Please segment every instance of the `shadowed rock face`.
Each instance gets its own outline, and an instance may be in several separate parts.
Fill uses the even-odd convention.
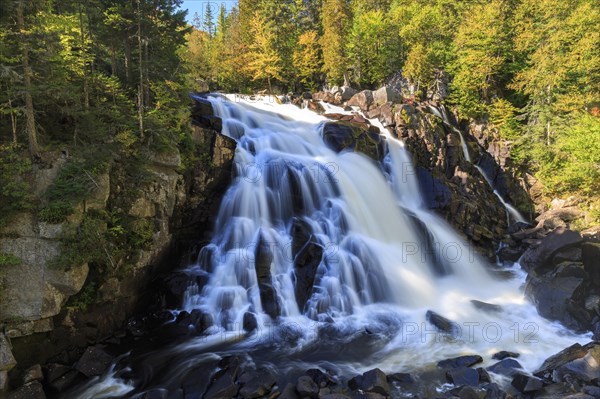
[[[370,126],[366,123],[357,123],[353,121],[342,121],[336,122],[327,122],[323,128],[323,140],[328,147],[337,152],[346,151],[353,151],[362,153],[377,161],[382,160],[384,155],[384,141],[380,134],[379,129]]]

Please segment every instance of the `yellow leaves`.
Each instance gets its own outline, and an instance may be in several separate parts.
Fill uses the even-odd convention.
[[[298,40],[298,44],[293,54],[293,65],[297,70],[302,82],[308,85],[312,85],[314,84],[313,80],[316,74],[318,74],[321,68],[320,57],[320,45],[316,31],[306,31],[299,36]]]

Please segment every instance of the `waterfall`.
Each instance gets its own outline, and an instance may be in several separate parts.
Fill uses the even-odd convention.
[[[234,160],[235,178],[223,198],[211,243],[203,248],[197,261],[188,267],[188,273],[209,277],[205,286],[193,284],[186,291],[182,307],[173,312],[200,311],[214,322],[203,336],[191,337],[171,347],[144,356],[142,364],[170,364],[169,368],[153,372],[143,387],[177,387],[183,377],[208,358],[242,352],[258,364],[266,364],[285,375],[319,365],[348,376],[377,366],[385,371],[411,371],[450,357],[472,352],[484,356],[488,365],[492,354],[500,350],[512,350],[523,354],[519,360],[528,371],[538,367],[547,356],[583,338],[537,315],[535,308],[525,300],[520,288],[526,276],[516,266],[509,277],[500,278],[447,223],[425,208],[409,154],[402,142],[386,134],[387,155],[380,163],[352,151],[335,152],[325,145],[321,135],[326,118],[292,105],[275,103],[268,97],[253,99],[233,95],[208,97],[217,116],[223,119],[222,133],[238,141]],[[105,394],[115,385],[115,392],[127,392],[135,382],[126,383],[118,373],[113,373],[75,397],[82,399],[112,397]],[[301,291],[305,270],[295,268],[301,253],[309,253],[310,247],[320,254],[314,265],[314,281]],[[426,313],[430,310],[450,319],[462,333],[443,335],[427,322]],[[257,329],[246,331],[244,321],[249,313],[256,317]],[[310,240],[299,250],[293,237],[299,231]],[[475,300],[496,305],[490,310],[477,304]]]
[[[473,164],[491,188],[492,188],[493,192],[498,198],[506,210],[507,216],[507,223],[510,224],[511,218],[515,222],[526,222],[526,219],[521,215],[519,211],[505,200],[495,187],[493,182],[482,168],[478,164]],[[451,130],[459,135],[464,157],[470,164],[472,162],[465,139],[461,131],[450,122],[444,106],[442,105],[439,110],[433,106],[429,106],[430,111],[436,116],[440,118]]]

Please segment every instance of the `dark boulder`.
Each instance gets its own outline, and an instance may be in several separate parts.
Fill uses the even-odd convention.
[[[281,392],[279,396],[276,397],[279,399],[300,399],[296,390],[296,386],[292,383],[288,383]]]
[[[281,310],[277,294],[273,285],[273,279],[271,273],[271,266],[274,256],[272,249],[272,244],[261,230],[259,234],[259,239],[255,249],[255,266],[259,288],[260,296],[263,309],[271,318],[276,318],[281,314]]]
[[[555,278],[550,275],[546,275],[541,277],[531,277],[527,283],[525,291],[527,296],[531,299],[541,316],[553,320],[558,320],[570,328],[578,330],[586,330],[591,328],[589,316],[586,313],[584,305],[588,290],[588,284],[584,278],[574,277],[563,277]]]
[[[482,383],[491,383],[492,381],[491,377],[487,370],[486,369],[482,367],[479,367],[476,369],[479,375],[479,382]]]
[[[322,371],[319,369],[310,369],[306,371],[306,375],[307,375],[312,378],[313,381],[321,388],[325,387],[329,385],[335,384],[335,380],[330,376],[326,373]]]
[[[580,382],[589,383],[600,380],[600,344],[591,343],[583,347],[588,350],[583,357],[572,360],[558,367],[553,371],[552,376],[553,381],[558,382],[568,382],[574,379]]]
[[[519,353],[507,351],[502,351],[495,353],[492,357],[492,359],[501,360],[503,360],[507,358],[517,358],[521,355]]]
[[[390,395],[390,388],[387,377],[384,372],[377,368],[376,368],[353,378],[348,382],[348,386],[353,390],[362,390],[366,392],[374,393],[382,395],[386,397]]]
[[[46,399],[42,384],[37,381],[35,381],[28,384],[22,386],[16,390],[8,394],[7,399]]]
[[[343,86],[339,89],[341,90],[341,97],[342,101],[346,101],[350,100],[353,96],[357,94],[357,90],[351,87],[347,86]]]
[[[582,249],[578,247],[569,247],[571,248],[566,248],[562,250],[557,251],[553,257],[552,262],[554,267],[563,262],[582,262]]]
[[[497,252],[498,259],[502,262],[507,262],[514,263],[518,261],[524,252],[524,249],[506,246],[499,249]]]
[[[453,337],[458,337],[461,333],[460,327],[457,323],[450,320],[444,317],[433,311],[429,310],[426,313],[426,320],[439,330],[439,331],[452,336]]]
[[[45,366],[43,370],[45,377],[45,385],[52,391],[60,393],[75,385],[86,378],[83,374],[67,366],[60,364],[53,363]]]
[[[276,378],[269,370],[264,369],[256,371],[250,370],[244,371],[240,376],[238,382],[242,385],[238,393],[245,399],[254,399],[266,396],[271,390],[276,383]]]
[[[201,334],[202,333],[214,324],[214,322],[211,314],[202,311],[198,309],[193,309],[190,315],[189,320],[191,324],[195,327],[197,333]]]
[[[415,382],[415,378],[409,373],[394,373],[387,376],[388,382],[391,382],[401,384],[411,384]]]
[[[478,386],[479,382],[479,373],[474,369],[467,367],[461,367],[455,368],[446,372],[446,377],[447,381],[457,386]]]
[[[487,368],[487,371],[493,373],[511,377],[518,373],[522,369],[522,365],[517,361],[508,357],[507,359],[502,360]]]
[[[256,330],[258,326],[257,319],[255,314],[251,312],[245,312],[243,318],[243,329],[249,332]]]
[[[307,376],[301,376],[298,380],[296,386],[296,390],[300,395],[301,397],[318,398],[319,394],[319,386],[315,383],[311,377]]]
[[[498,385],[494,383],[490,383],[481,387],[485,390],[485,394],[484,399],[506,399],[507,395]]]
[[[492,304],[484,302],[477,300],[471,300],[470,302],[472,303],[474,307],[487,313],[497,313],[502,311],[502,307],[500,305]]]
[[[335,152],[348,151],[360,152],[377,161],[382,160],[384,153],[384,143],[377,128],[372,126],[370,127],[365,123],[357,123],[353,121],[339,121],[337,122],[328,122],[324,124],[322,132],[323,140],[327,146]]]
[[[580,244],[583,240],[582,236],[577,232],[569,230],[561,227],[556,229],[542,240],[539,246],[527,250],[521,259],[520,264],[528,271],[538,271],[553,267],[550,261],[555,253],[561,250]]]
[[[304,246],[299,252],[294,259],[295,291],[295,296],[300,310],[302,310],[312,293],[316,275],[317,269],[323,258],[324,249],[320,244],[311,241]]]
[[[163,388],[157,388],[152,390],[145,392],[141,398],[142,399],[168,399],[173,397],[174,396],[169,396],[169,391]]]
[[[451,358],[438,362],[437,366],[444,369],[450,369],[462,367],[469,367],[474,365],[483,361],[482,357],[478,355],[467,355],[458,357]]]
[[[208,399],[230,399],[236,397],[240,388],[236,383],[237,369],[222,369],[213,375],[208,389],[203,398]]]
[[[448,393],[455,397],[462,399],[480,399],[480,396],[476,390],[470,386],[461,386],[453,389],[448,392]]]
[[[112,356],[105,352],[103,345],[96,345],[98,346],[88,347],[80,359],[76,363],[74,368],[86,376],[89,377],[99,376],[109,367],[113,360]]]
[[[513,378],[511,385],[519,391],[523,393],[529,393],[541,390],[543,387],[543,381],[535,376],[531,376],[521,373],[517,373]]]
[[[600,243],[587,242],[582,245],[582,260],[586,271],[589,275],[592,280],[596,282],[596,285],[600,285]]]
[[[294,259],[300,251],[310,240],[312,236],[312,229],[310,224],[305,219],[297,217],[293,217],[292,222],[291,230],[290,234],[292,238],[292,256]]]
[[[578,343],[576,343],[571,346],[562,350],[546,359],[542,365],[534,374],[539,377],[549,378],[551,372],[556,369],[565,364],[577,359],[584,357],[587,353],[587,348],[583,346]]]

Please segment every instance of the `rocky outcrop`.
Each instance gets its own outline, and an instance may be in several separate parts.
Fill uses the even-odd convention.
[[[182,166],[182,157],[177,149],[145,150],[147,162],[139,166],[144,172],[133,175],[122,160],[114,159],[105,173],[94,177],[94,188],[65,221],[58,224],[46,223],[35,213],[21,213],[0,231],[0,252],[13,255],[19,264],[4,266],[0,272],[0,326],[12,340],[12,350],[20,370],[33,364],[42,363],[71,347],[85,347],[90,343],[98,343],[125,326],[124,322],[139,308],[152,309],[152,304],[162,298],[151,282],[165,269],[178,266],[171,261],[163,261],[190,251],[212,226],[222,195],[230,183],[236,142],[220,134],[220,119],[215,117],[208,101],[197,101],[193,110],[193,129],[190,133],[195,153],[188,157],[188,164]],[[134,229],[140,225],[136,246],[129,247],[122,257],[110,253],[106,247],[106,265],[101,267],[93,262],[67,266],[59,264],[74,237],[72,233],[85,229],[85,222],[95,217],[92,234],[97,234],[97,247],[113,244],[103,241],[108,223],[102,218],[104,214],[118,215],[121,221]],[[51,168],[37,175],[40,183],[32,184],[41,197],[68,161],[58,157]],[[99,351],[93,351],[80,362],[82,368],[90,359],[97,359]],[[65,358],[68,366],[76,360],[70,355]],[[0,381],[5,377],[6,368],[0,368]],[[75,375],[90,374],[76,369]],[[134,325],[126,327],[135,330]]]
[[[360,152],[375,160],[382,161],[384,154],[384,143],[378,129],[370,126],[366,123],[358,123],[354,121],[341,121],[337,122],[327,122],[322,130],[323,140],[328,147],[337,152],[346,151],[351,151]]]
[[[480,167],[489,169],[492,182],[506,192],[512,192],[514,187],[520,187],[520,183],[514,181],[513,175],[506,172],[502,169],[510,167],[508,152],[503,152],[498,159],[487,153],[483,145],[487,142],[482,138],[481,145],[471,134],[471,129],[464,129],[462,134],[470,147],[470,152],[477,155],[472,163],[465,159],[461,145],[461,137],[456,131],[458,125],[455,120],[452,127],[448,125],[431,111],[440,105],[432,103],[423,103],[416,105],[412,100],[403,100],[401,95],[391,84],[375,91],[365,90],[357,93],[343,105],[359,108],[366,118],[376,118],[395,136],[401,139],[412,154],[416,169],[412,172],[417,175],[421,190],[427,206],[441,214],[485,255],[493,259],[495,255],[495,251],[508,226],[505,208],[475,165],[481,160]],[[339,132],[340,128],[330,133],[325,139],[336,151],[347,148],[356,150],[351,133]],[[376,156],[369,146],[357,149],[366,153],[376,160],[380,160],[382,156]],[[314,93],[313,98],[326,102],[330,100],[324,93]],[[517,200],[526,207],[529,203],[526,199],[527,193],[519,188],[524,197]],[[330,115],[334,119],[347,120],[353,116]],[[503,198],[513,199],[511,194]],[[442,83],[439,89],[443,92],[444,88]]]

